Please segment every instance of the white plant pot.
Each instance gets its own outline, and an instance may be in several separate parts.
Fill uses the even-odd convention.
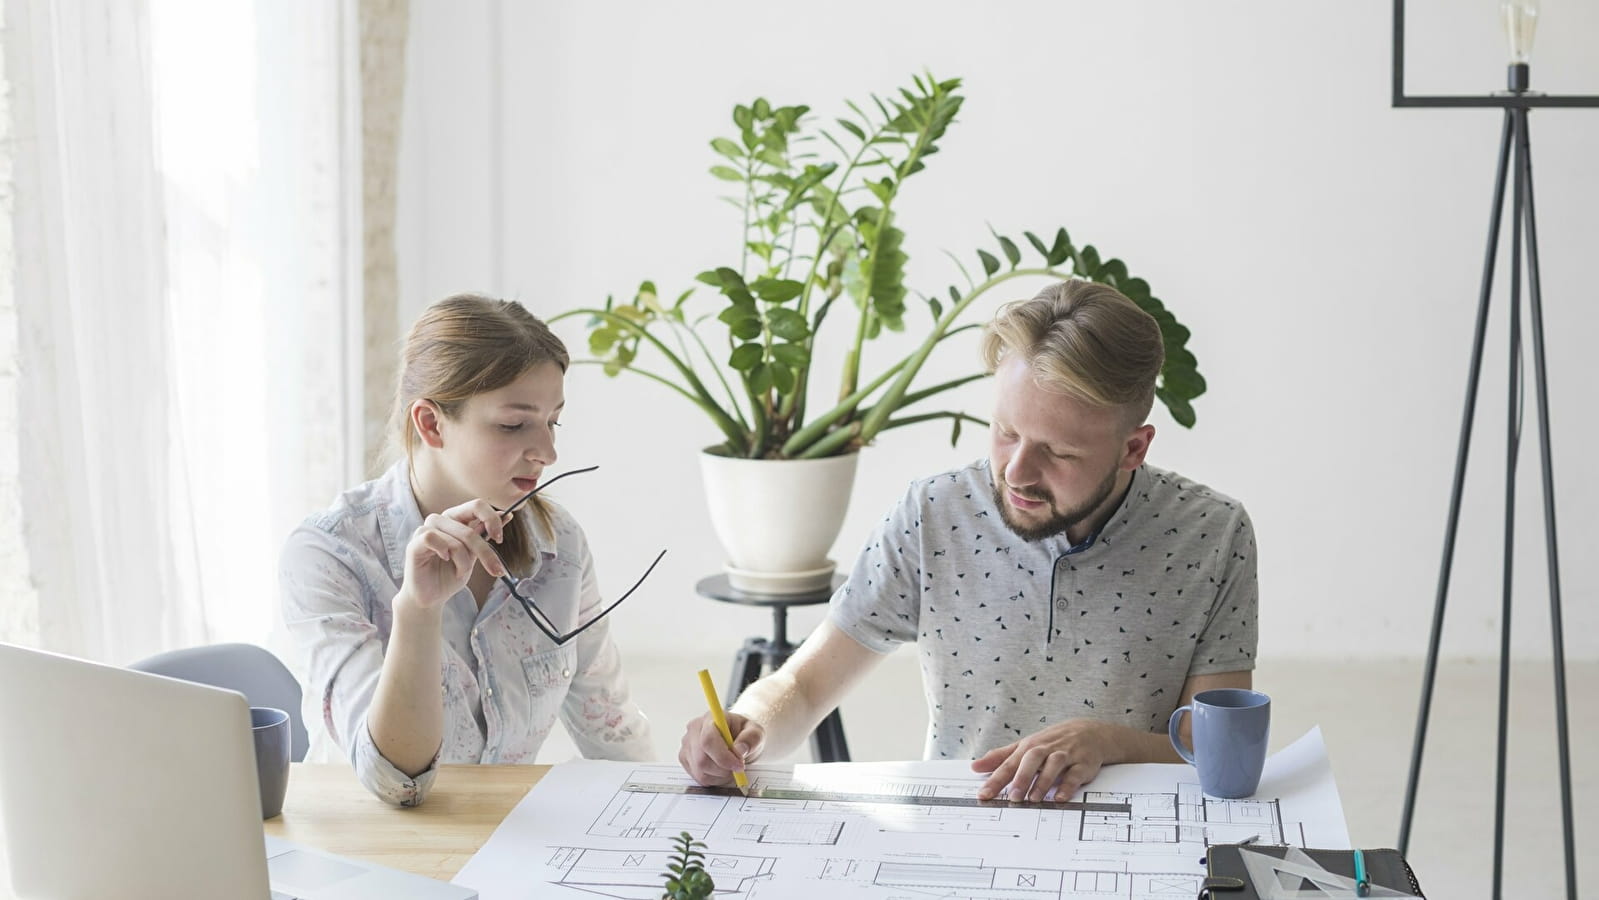
[[[756,593],[773,594],[807,593],[827,586],[836,566],[827,555],[842,525],[852,489],[858,453],[812,460],[756,460],[725,457],[702,451],[701,468],[712,525],[727,555],[726,570],[733,588]]]

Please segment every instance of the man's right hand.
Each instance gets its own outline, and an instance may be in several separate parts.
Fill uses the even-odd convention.
[[[679,760],[686,772],[702,785],[713,786],[734,784],[733,772],[758,759],[765,747],[765,730],[760,724],[740,714],[729,712],[725,715],[735,744],[731,751],[709,712],[688,722],[681,746]]]

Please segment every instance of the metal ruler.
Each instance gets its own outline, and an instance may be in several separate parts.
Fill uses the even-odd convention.
[[[1029,801],[983,800],[975,798],[885,794],[761,787],[751,789],[750,799],[882,804],[937,807],[1060,810],[1120,814],[1131,814],[1131,806],[1125,803]],[[737,787],[627,782],[621,787],[624,792],[710,796],[745,798]]]

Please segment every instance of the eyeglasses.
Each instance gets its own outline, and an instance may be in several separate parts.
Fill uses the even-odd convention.
[[[493,543],[488,543],[507,573],[500,579],[532,620],[536,627],[558,646],[563,645],[600,621],[630,596],[648,577],[667,551],[663,549],[636,582],[623,594],[588,621],[569,631],[561,632],[555,624],[538,606],[535,600],[521,591],[520,584],[524,579],[515,578],[509,574],[509,568]],[[497,511],[504,515],[513,514],[546,487],[567,476],[595,471],[598,465],[566,472],[540,484],[506,509]]]

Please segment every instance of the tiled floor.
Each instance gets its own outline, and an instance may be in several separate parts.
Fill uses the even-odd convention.
[[[1265,660],[1256,673],[1256,687],[1273,695],[1273,749],[1287,744],[1316,724],[1323,728],[1353,841],[1367,847],[1393,846],[1396,842],[1421,680],[1420,662],[1350,663]],[[1435,899],[1489,897],[1492,867],[1497,664],[1454,662],[1441,665],[1409,857],[1426,892]],[[1552,686],[1549,663],[1526,663],[1513,667],[1505,851],[1507,897],[1552,898],[1564,896]],[[919,759],[926,721],[915,657],[904,651],[887,659],[871,681],[845,703],[843,714],[852,755],[856,760]],[[1599,895],[1599,711],[1599,663],[1568,666],[1568,681],[1578,878],[1584,895]],[[703,711],[703,699],[692,673],[707,661],[629,656],[628,667],[637,698],[653,719],[659,751],[675,756],[683,722]],[[540,762],[571,758],[571,746],[559,732],[546,744]]]

